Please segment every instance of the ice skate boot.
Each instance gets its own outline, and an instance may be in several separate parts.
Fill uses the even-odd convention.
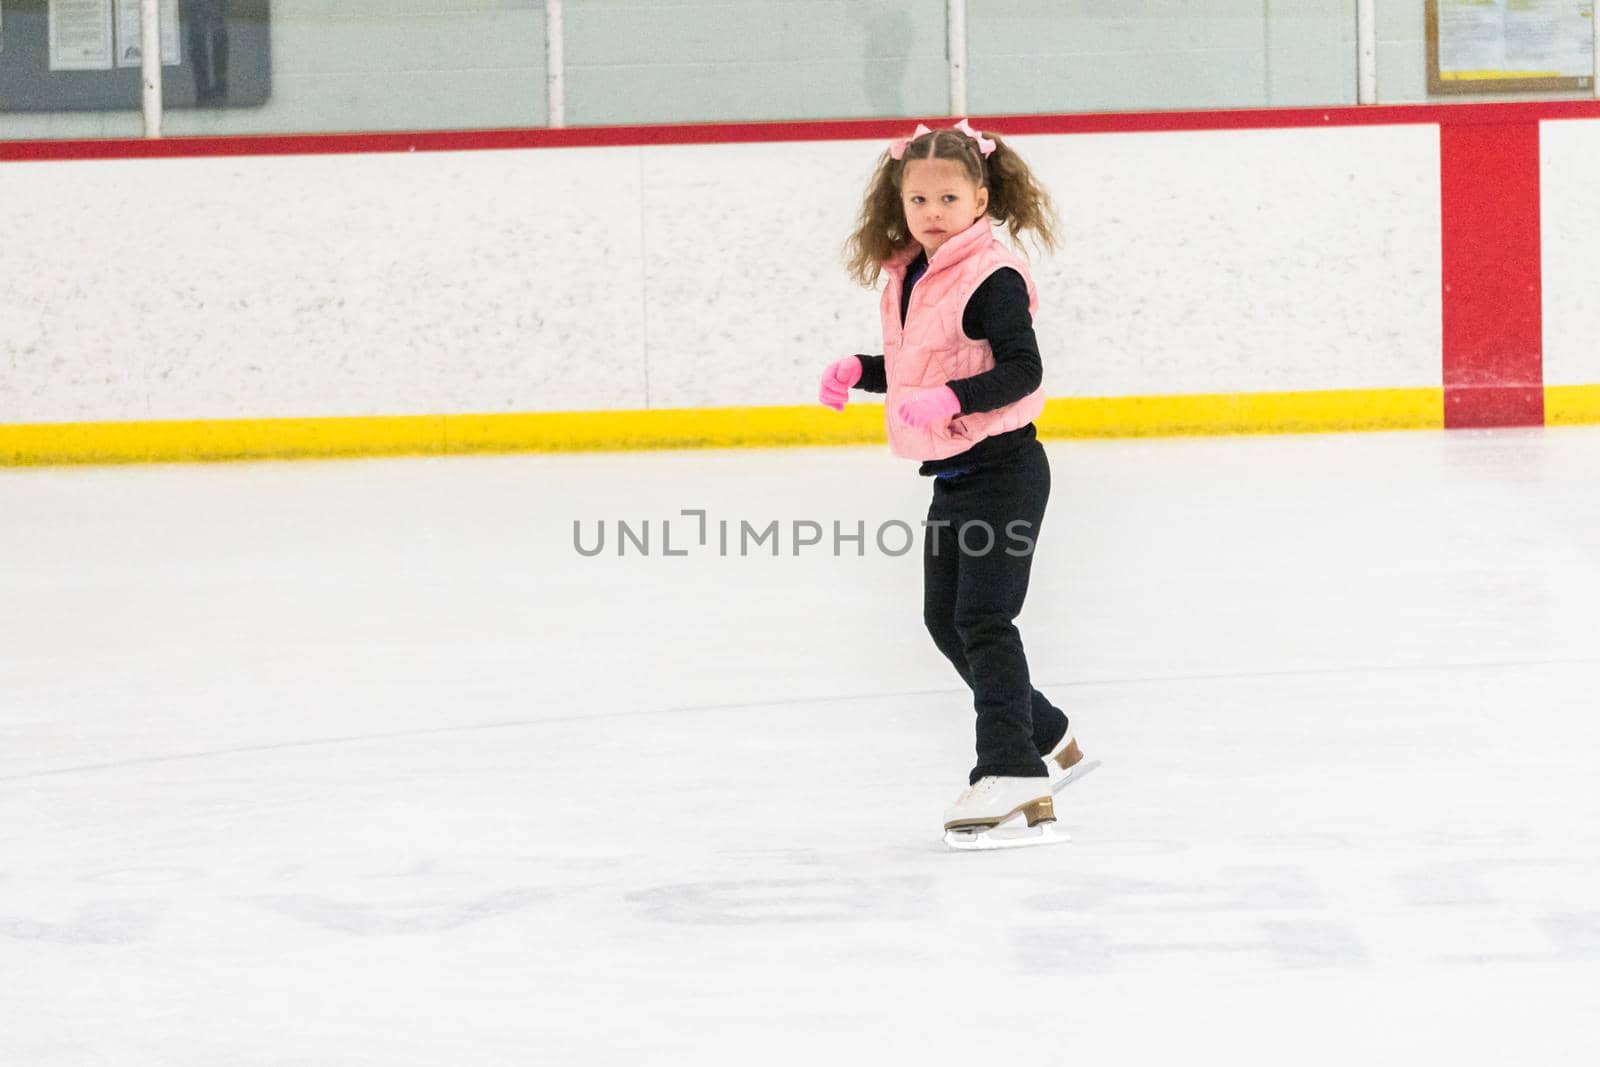
[[[1057,829],[1049,778],[1039,777],[985,776],[969,787],[945,813],[945,843],[951,848],[963,850],[986,850],[1064,842],[1071,839]]]
[[[1048,771],[1052,793],[1058,792],[1064,787],[1077,781],[1101,764],[1099,760],[1086,760],[1069,723],[1066,734],[1049,753],[1042,757]]]

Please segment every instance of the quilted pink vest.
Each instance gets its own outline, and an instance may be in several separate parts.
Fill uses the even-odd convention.
[[[988,436],[1023,427],[1041,414],[1045,400],[1043,386],[1010,405],[992,411],[960,415],[945,424],[917,430],[902,423],[896,413],[901,402],[914,390],[935,387],[992,369],[995,364],[990,343],[967,338],[961,324],[968,300],[981,283],[999,269],[1009,267],[1021,273],[1028,290],[1030,312],[1037,314],[1037,292],[1024,260],[996,237],[985,218],[947,241],[933,255],[923,276],[914,284],[903,328],[899,314],[905,271],[920,249],[913,243],[883,264],[887,282],[880,305],[888,389],[885,406],[890,449],[898,456],[920,460],[941,459],[961,453]]]

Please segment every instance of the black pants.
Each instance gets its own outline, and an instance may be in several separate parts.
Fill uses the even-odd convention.
[[[962,474],[935,478],[924,541],[924,621],[936,644],[974,693],[977,765],[971,770],[970,783],[988,775],[1032,777],[1047,775],[1042,759],[1066,734],[1068,717],[1033,687],[1020,636],[1014,624],[1027,593],[1034,547],[1049,497],[1050,471],[1044,448],[1036,441],[996,468],[981,467]]]

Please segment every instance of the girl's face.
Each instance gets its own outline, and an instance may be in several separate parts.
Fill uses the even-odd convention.
[[[930,258],[948,240],[971,226],[987,212],[988,189],[973,182],[962,163],[955,160],[934,158],[908,160],[902,170],[900,189],[903,209],[910,233]]]

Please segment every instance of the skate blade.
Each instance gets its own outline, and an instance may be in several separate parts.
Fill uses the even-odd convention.
[[[1067,843],[1072,839],[1055,821],[1040,823],[1032,827],[1008,824],[981,830],[964,829],[945,831],[944,842],[951,849],[965,851],[983,851]]]
[[[1053,794],[1079,781],[1101,765],[1101,760],[1085,758],[1075,765],[1058,778],[1052,779],[1050,786]]]

